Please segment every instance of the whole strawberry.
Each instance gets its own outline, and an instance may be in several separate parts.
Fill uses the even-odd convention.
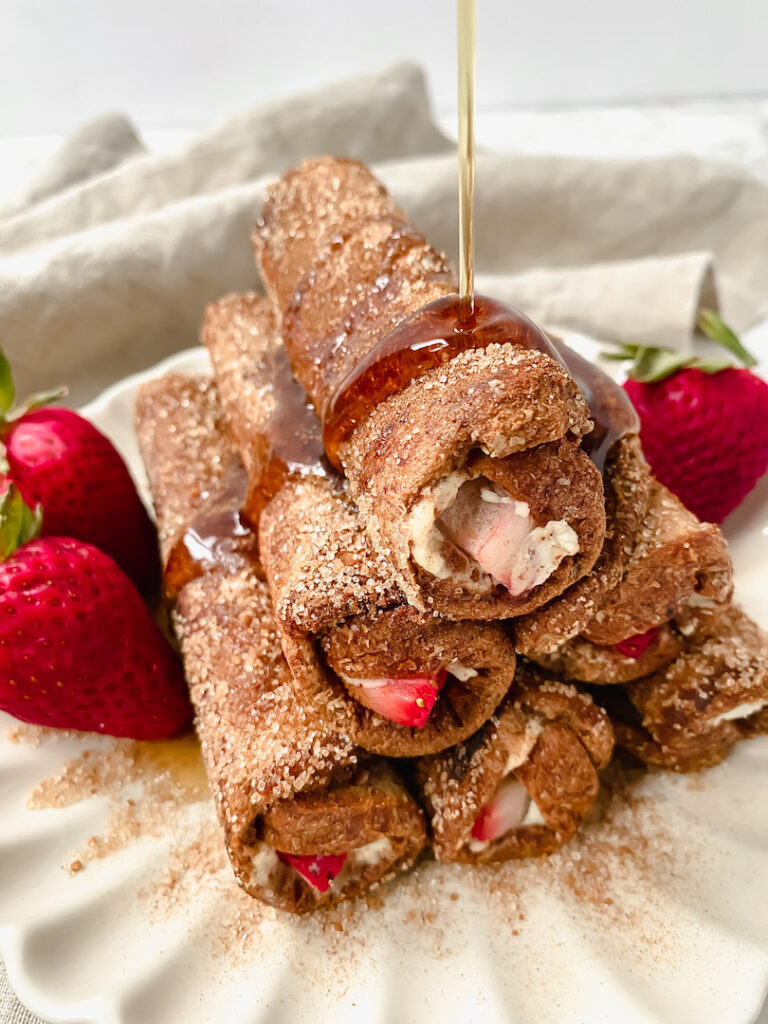
[[[768,468],[768,383],[747,370],[714,360],[681,357],[662,349],[623,346],[623,354],[634,359],[625,387],[640,417],[642,448],[655,476],[703,521],[719,523],[742,502]],[[736,337],[715,314],[707,311],[700,319],[700,328],[713,340],[725,346],[749,366],[756,365]]]
[[[8,364],[0,352],[0,493],[13,481],[29,505],[42,504],[45,510],[42,532],[44,536],[68,536],[91,543],[114,558],[141,589],[148,589],[158,578],[158,558],[155,531],[123,460],[109,440],[89,422],[77,413],[61,407],[42,407],[53,395],[34,399],[14,417],[10,412],[15,396]]]
[[[0,709],[24,721],[49,727],[89,731],[144,740],[171,737],[191,721],[191,710],[178,660],[151,616],[134,585],[110,557],[89,544],[66,538],[27,539],[35,533],[40,517],[27,508],[13,484],[0,501],[0,538],[6,558],[0,565]]]

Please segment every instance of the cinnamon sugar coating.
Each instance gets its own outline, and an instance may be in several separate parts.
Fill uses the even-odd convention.
[[[365,757],[347,733],[339,729],[333,708],[299,703],[282,650],[269,592],[252,545],[211,566],[180,588],[173,618],[182,651],[206,767],[230,857],[238,880],[247,892],[279,908],[299,913],[355,894],[411,865],[427,839],[421,813],[393,769],[379,759]],[[184,530],[176,483],[188,495],[202,495],[227,441],[220,415],[211,415],[216,392],[212,382],[174,375],[142,390],[138,413],[142,450],[150,480],[163,482],[153,496],[163,537]],[[348,840],[346,865],[327,893],[318,892],[278,858],[276,850],[325,853],[322,842],[336,843],[342,835]],[[176,434],[186,437],[185,458],[179,461]],[[361,849],[380,840],[384,843],[373,857]],[[327,823],[324,833],[317,823],[319,815]],[[193,502],[186,508],[194,520]],[[307,849],[315,841],[321,848]]]
[[[391,563],[376,551],[365,531],[344,479],[306,475],[285,482],[260,516],[259,543],[299,700],[319,702],[333,709],[342,728],[365,750],[394,757],[415,756],[446,748],[471,734],[494,712],[512,682],[516,654],[502,629],[449,621],[405,606]],[[265,299],[230,297],[208,309],[204,334],[217,376],[233,439],[240,445],[246,459],[258,449],[272,410],[267,398],[274,396],[271,355],[280,343],[265,311]],[[434,674],[455,661],[476,673],[466,680],[450,676],[424,729],[409,728],[390,721],[356,701],[339,677],[340,672],[359,678]]]
[[[737,607],[732,606],[722,613],[710,634],[691,646],[666,668],[628,685],[625,691],[641,716],[641,724],[629,722],[616,734],[620,742],[643,760],[674,771],[692,771],[719,763],[738,739],[761,733],[767,723],[764,707],[768,702],[768,636]]]
[[[595,644],[583,637],[578,636],[566,642],[550,654],[530,655],[531,660],[561,678],[596,684],[614,684],[628,682],[645,676],[668,664],[685,649],[686,639],[671,624],[665,624],[660,629],[659,635],[653,639],[639,657],[629,657],[615,647]]]
[[[308,162],[279,181],[269,192],[254,238],[257,260],[274,305],[294,372],[317,410],[322,412],[348,372],[402,319],[433,299],[455,291],[455,280],[444,260],[405,219],[367,169],[355,162],[326,158]],[[588,410],[575,383],[557,361],[540,352],[509,345],[491,345],[487,349],[467,351],[413,381],[375,407],[340,448],[341,462],[375,546],[393,565],[408,603],[460,618],[499,618],[514,614],[499,587],[488,596],[454,579],[426,594],[423,574],[411,559],[409,518],[415,503],[451,472],[462,469],[472,451],[482,448],[495,460],[563,437],[570,431],[577,437],[590,428]],[[541,589],[542,602],[554,594]]]
[[[582,630],[584,636],[596,643],[613,644],[668,621],[693,594],[714,603],[728,602],[732,593],[732,563],[722,534],[716,525],[702,523],[656,480],[652,481],[648,510],[627,570],[618,586],[608,594],[595,616]]]
[[[600,608],[606,597],[621,582],[640,536],[643,521],[647,511],[652,478],[636,435],[628,435],[617,442],[607,459],[603,479],[605,499],[606,526],[605,537],[600,555],[589,573],[558,596],[529,614],[516,618],[514,625],[515,645],[521,653],[531,656],[553,652],[561,645],[579,634]]]
[[[342,244],[333,245],[319,255],[317,263],[297,288],[288,307],[282,311],[282,331],[290,346],[293,360],[309,371],[302,381],[318,412],[322,412],[321,397],[326,401],[376,342],[410,314],[433,300],[456,293],[455,278],[445,257],[432,249],[415,229],[401,220],[388,217],[363,224],[345,237]]]
[[[496,715],[469,740],[441,754],[419,760],[416,772],[430,822],[434,850],[438,859],[482,863],[537,856],[552,852],[568,841],[594,805],[599,787],[598,770],[607,764],[613,750],[613,733],[607,715],[586,695],[520,663],[516,685]],[[493,797],[510,767],[540,811],[544,824],[521,825],[489,843],[474,843],[471,838],[472,827],[480,811]]]
[[[225,433],[217,390],[208,379],[175,373],[144,383],[137,394],[135,410],[135,431],[139,448],[147,473],[156,510],[164,589],[167,597],[174,599],[185,582],[203,571],[194,561],[185,543],[185,534],[189,525],[214,494],[225,486],[233,467],[233,453]],[[233,556],[239,546],[247,558],[255,546],[252,538],[244,536],[233,545]],[[156,453],[162,449],[164,457],[159,459]]]
[[[298,169],[284,174],[268,191],[252,239],[257,261],[263,269],[263,279],[273,306],[279,310],[290,302],[298,286],[316,264],[318,255],[338,239],[342,239],[361,222],[384,217],[397,217],[402,215],[384,188],[361,161],[323,157],[307,161]],[[313,222],[307,224],[306,211],[309,206],[313,211]]]
[[[247,513],[257,502],[250,493],[254,481],[260,480],[264,471],[267,454],[265,447],[254,434],[250,423],[268,421],[274,411],[276,399],[270,387],[266,386],[263,377],[263,366],[273,358],[279,346],[279,338],[275,337],[273,315],[265,299],[253,292],[242,295],[230,295],[206,307],[201,330],[201,339],[208,348],[214,368],[217,387],[217,398],[229,438],[229,445],[237,449],[249,478],[249,492],[245,507]],[[254,353],[240,340],[252,332],[263,339],[274,339],[274,343],[264,346]]]
[[[269,574],[278,621],[287,628],[317,635],[352,617],[379,608],[387,608],[403,602],[392,568],[385,558],[374,550],[347,489],[340,489],[331,481],[304,478],[287,482],[272,500],[261,517],[260,540]]]

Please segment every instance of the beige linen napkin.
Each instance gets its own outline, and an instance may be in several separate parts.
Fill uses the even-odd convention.
[[[45,163],[33,173],[16,194],[4,200],[0,196],[0,217],[8,217],[22,212],[40,201],[105,172],[146,151],[131,122],[123,114],[105,114],[82,126],[71,134]]]
[[[456,256],[456,162],[453,148],[432,123],[423,77],[414,66],[401,65],[383,73],[270,105],[233,119],[170,154],[141,153],[141,143],[125,120],[113,117],[91,125],[68,141],[9,213],[0,217],[0,338],[14,364],[20,391],[68,382],[75,402],[88,399],[106,384],[196,341],[203,306],[223,293],[257,284],[248,237],[267,182],[308,156],[331,152],[370,161],[432,243]],[[699,304],[714,301],[715,278],[725,315],[741,328],[768,310],[768,186],[736,169],[682,157],[640,162],[481,154],[477,166],[477,286],[507,299],[547,323],[604,337],[687,345]]]
[[[453,148],[433,124],[422,73],[412,65],[398,65],[390,70],[242,114],[171,154],[145,153],[130,126],[112,117],[97,125],[91,125],[65,145],[10,214],[0,216],[0,339],[14,364],[21,392],[68,382],[74,401],[85,401],[110,382],[195,342],[203,305],[226,292],[257,284],[248,237],[267,182],[305,157],[331,152],[370,161],[432,243],[456,256],[456,168]],[[641,162],[485,154],[479,156],[477,175],[477,285],[512,302],[542,321],[600,336],[686,346],[701,302],[714,301],[714,265],[724,314],[741,328],[768,310],[768,187],[740,170],[683,157]]]

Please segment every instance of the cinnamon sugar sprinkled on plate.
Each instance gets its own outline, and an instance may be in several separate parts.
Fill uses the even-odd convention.
[[[320,935],[327,952],[344,962],[365,952],[361,933],[372,934],[370,925],[424,930],[436,956],[445,956],[452,942],[451,916],[481,902],[490,908],[499,927],[522,938],[538,897],[553,892],[581,917],[597,915],[601,930],[636,946],[635,954],[645,959],[673,955],[675,934],[665,936],[657,909],[638,905],[638,898],[657,887],[663,900],[670,879],[688,877],[691,853],[675,827],[645,792],[644,776],[612,767],[600,805],[570,844],[546,859],[470,868],[423,859],[411,874],[383,892],[383,886],[352,902],[323,910],[300,921],[291,919],[290,928],[307,942]],[[119,739],[84,751],[35,787],[28,804],[32,809],[63,807],[98,796],[108,799],[109,815],[105,829],[95,836],[83,836],[82,849],[72,853],[64,867],[72,874],[80,874],[90,861],[109,856],[146,837],[163,837],[168,851],[140,891],[149,919],[156,924],[193,910],[202,900],[211,900],[212,915],[199,939],[212,952],[233,963],[258,959],[260,945],[278,928],[286,927],[286,916],[247,896],[236,884],[226,855],[211,798],[192,785],[189,764],[195,741],[186,737],[158,745],[165,750],[156,757],[144,754],[145,745]],[[13,730],[14,742],[39,743],[47,737],[21,726]],[[707,789],[707,775],[696,784]]]

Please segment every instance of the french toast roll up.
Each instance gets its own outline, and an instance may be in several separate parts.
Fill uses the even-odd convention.
[[[394,757],[416,756],[444,749],[473,733],[490,717],[504,696],[514,677],[515,653],[509,638],[498,624],[457,622],[407,606],[390,563],[370,542],[343,477],[318,469],[306,472],[286,464],[276,474],[268,438],[280,446],[273,424],[291,421],[280,408],[286,393],[280,388],[278,360],[281,347],[266,300],[253,296],[228,298],[208,309],[202,335],[210,351],[232,438],[250,467],[249,510],[258,510],[260,554],[272,592],[283,645],[299,698],[333,708],[341,728],[366,750]],[[314,431],[319,439],[319,422],[314,418]]]
[[[713,619],[709,629],[668,666],[622,688],[594,687],[590,692],[605,706],[613,721],[617,743],[648,764],[679,772],[695,771],[720,763],[738,740],[768,732],[768,637],[742,610],[732,605]]]
[[[599,644],[615,644],[667,622],[686,604],[704,610],[727,604],[733,593],[732,564],[723,535],[715,524],[703,523],[660,483],[652,479],[648,508],[626,571],[618,586],[609,592],[599,609],[581,632],[587,638]]]
[[[656,670],[677,656],[692,637],[709,628],[708,621],[722,612],[732,598],[732,564],[723,535],[716,525],[702,523],[653,477],[649,477],[648,504],[645,515],[633,537],[628,539],[624,573],[612,588],[603,587],[598,599],[572,616],[571,625],[579,625],[578,633],[556,644],[561,625],[570,616],[569,591],[533,615],[514,622],[516,648],[537,662],[571,678],[589,682],[627,682]]]
[[[599,789],[598,772],[608,764],[613,750],[613,731],[607,715],[590,697],[520,661],[515,686],[495,716],[470,739],[445,752],[418,760],[416,774],[430,826],[435,855],[439,860],[488,863],[548,854],[570,840],[594,805]]]
[[[532,661],[562,679],[597,684],[619,684],[641,678],[673,661],[685,649],[686,639],[669,623],[644,633],[642,641],[615,645],[599,645],[579,636],[567,641],[550,654],[529,655]]]
[[[516,648],[525,655],[544,654],[555,650],[580,633],[594,617],[611,591],[617,587],[626,573],[648,509],[652,478],[641,449],[638,436],[633,433],[619,438],[606,458],[603,475],[606,518],[605,536],[600,555],[589,573],[552,600],[528,614],[516,618],[514,624]]]
[[[472,314],[474,327],[455,330],[455,277],[443,257],[432,249],[366,168],[356,162],[322,157],[283,177],[268,193],[253,239],[258,263],[276,312],[292,369],[323,422],[326,453],[344,472],[375,545],[392,564],[407,602],[422,610],[435,610],[456,619],[495,619],[524,614],[553,598],[590,571],[602,548],[605,526],[601,473],[578,443],[592,425],[586,401],[545,335],[522,315],[491,300],[477,296]]]
[[[381,758],[366,758],[336,726],[335,716],[298,702],[274,623],[267,585],[245,566],[238,572],[215,569],[184,586],[173,614],[196,712],[198,733],[227,848],[238,881],[248,893],[280,909],[299,914],[357,894],[411,866],[426,843],[423,816],[395,769]]]
[[[303,913],[355,895],[409,867],[426,844],[424,817],[396,770],[382,758],[367,756],[339,726],[331,710],[299,702],[281,646],[267,583],[261,574],[254,544],[232,548],[228,532],[246,492],[243,474],[239,497],[229,484],[219,492],[210,488],[229,443],[222,444],[222,419],[210,398],[213,382],[173,375],[144,386],[137,401],[137,436],[150,481],[163,483],[153,495],[161,537],[198,535],[207,543],[206,553],[183,582],[178,579],[173,617],[182,652],[205,763],[228,854],[240,885],[251,895],[284,911]],[[207,494],[183,527],[173,478],[182,494]],[[179,437],[184,437],[185,459],[179,458]]]
[[[593,684],[610,684],[631,682],[656,672],[673,661],[685,651],[712,634],[728,605],[727,601],[716,602],[695,593],[675,611],[669,620],[614,644],[600,644],[578,635],[547,654],[530,654],[529,659],[564,679]]]

